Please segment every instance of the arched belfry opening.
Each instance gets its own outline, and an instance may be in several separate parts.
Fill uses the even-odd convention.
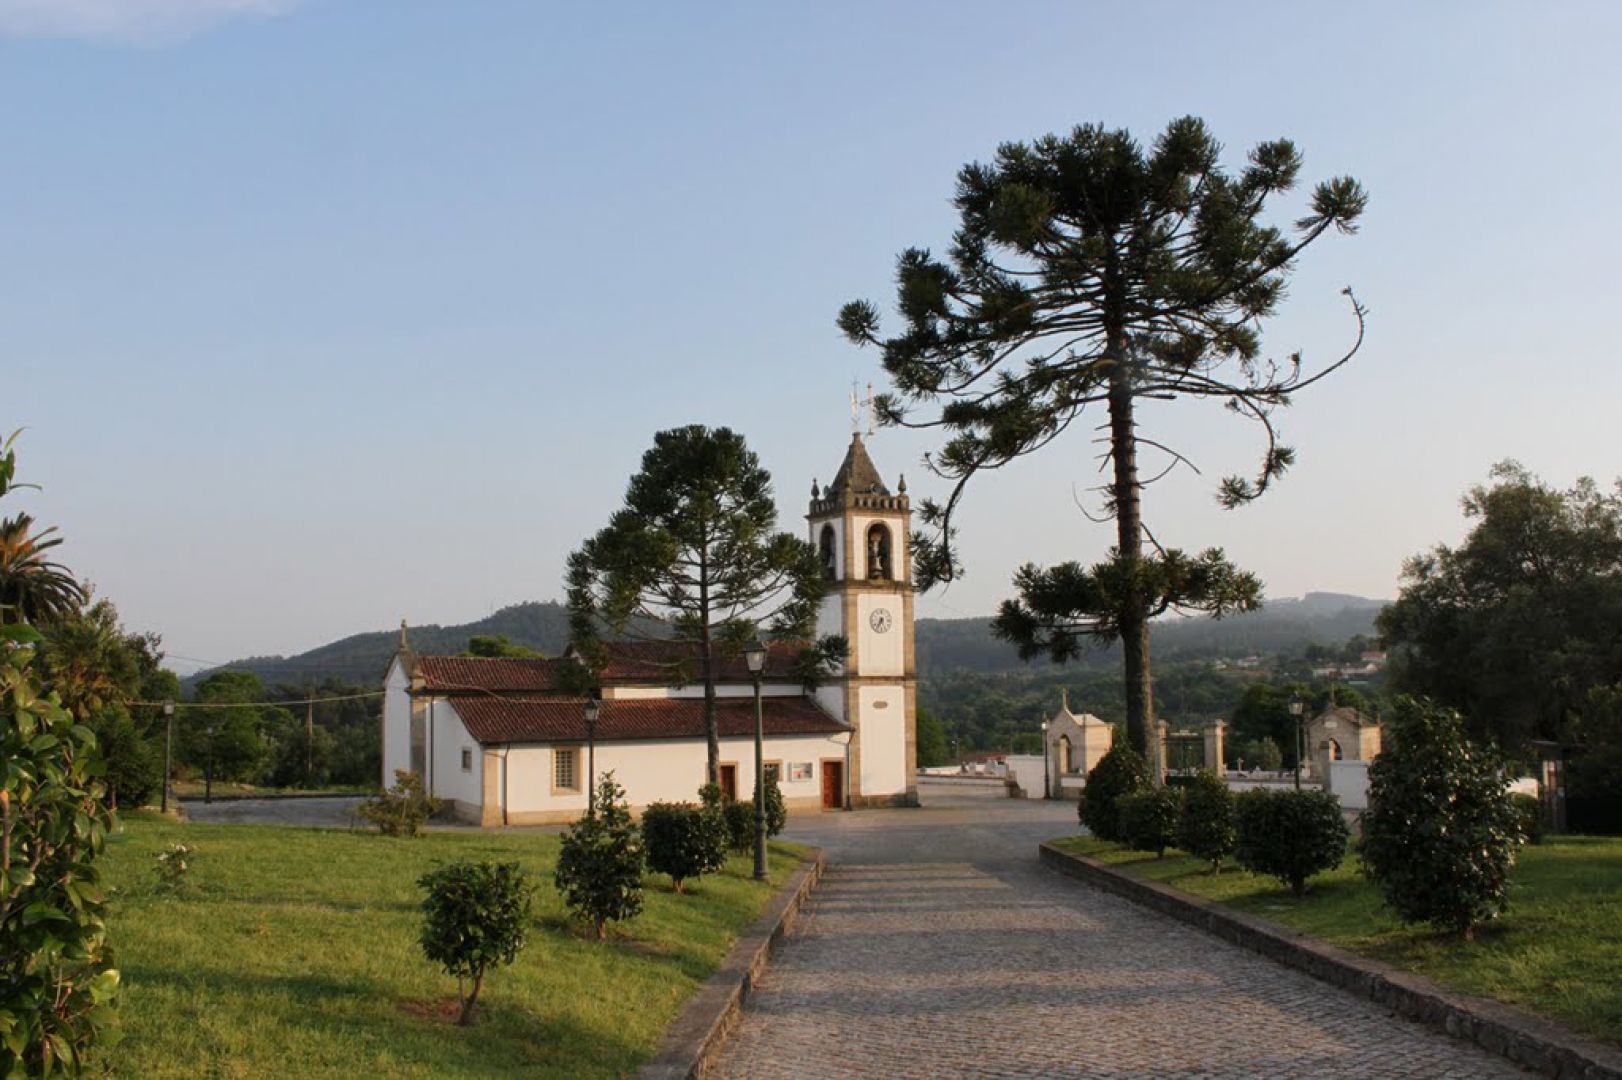
[[[834,529],[831,524],[824,524],[821,529],[819,540],[819,554],[823,575],[826,580],[831,582],[837,579],[836,538]]]
[[[891,536],[888,526],[882,523],[874,523],[867,531],[867,576],[869,580],[893,580]]]

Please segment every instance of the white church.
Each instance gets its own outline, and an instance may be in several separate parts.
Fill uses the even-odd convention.
[[[562,687],[560,676],[574,658],[520,659],[420,655],[411,650],[402,629],[401,646],[386,672],[383,718],[383,780],[387,787],[398,769],[410,769],[463,820],[487,826],[568,823],[587,808],[588,756],[594,756],[597,775],[612,770],[635,810],[657,801],[694,801],[705,779],[707,758],[702,684],[670,685],[672,668],[689,646],[674,642],[628,642],[608,645],[609,662],[600,673],[600,702],[588,753],[587,699]],[[788,642],[769,649],[763,674],[764,760],[791,812],[916,804],[916,677],[909,537],[910,510],[903,480],[894,494],[884,485],[858,433],[833,481],[823,490],[813,484],[807,523],[831,585],[818,617],[817,635],[843,634],[851,644],[847,660],[809,694],[791,672],[796,647]],[[741,657],[721,665],[717,686],[722,786],[732,798],[753,796],[755,715],[752,676]]]

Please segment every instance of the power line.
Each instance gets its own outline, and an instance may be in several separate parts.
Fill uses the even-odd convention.
[[[135,701],[128,702],[129,706],[160,707],[171,704],[177,708],[204,709],[253,708],[280,707],[296,705],[308,705],[383,697],[384,690],[363,693],[328,697],[259,702],[197,702],[175,701],[171,702]]]

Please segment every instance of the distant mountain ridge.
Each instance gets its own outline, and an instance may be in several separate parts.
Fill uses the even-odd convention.
[[[1158,621],[1153,628],[1153,655],[1165,659],[1201,659],[1275,653],[1311,644],[1336,644],[1358,634],[1373,635],[1375,614],[1388,602],[1340,593],[1310,592],[1301,598],[1271,601],[1260,612],[1218,620],[1203,618]],[[258,674],[267,684],[319,682],[329,677],[360,684],[380,682],[398,643],[398,629],[355,634],[294,656],[255,656],[201,672],[184,680],[189,686],[216,669],[247,670]],[[567,611],[561,603],[531,601],[507,606],[482,619],[462,624],[409,626],[406,633],[413,648],[424,653],[456,654],[466,649],[470,636],[497,634],[549,656],[561,653],[568,643]],[[1026,667],[1010,645],[991,636],[989,617],[952,619],[919,619],[916,626],[919,675],[945,670],[1016,671]],[[1118,661],[1118,648],[1089,653],[1077,663],[1082,667],[1113,667]]]

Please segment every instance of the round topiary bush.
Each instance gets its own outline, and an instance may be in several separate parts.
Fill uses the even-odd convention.
[[[1133,792],[1120,798],[1117,803],[1117,812],[1123,840],[1133,849],[1143,851],[1154,851],[1158,857],[1164,857],[1165,849],[1175,842],[1182,806],[1181,792],[1176,788],[1148,788]]]
[[[1542,805],[1538,798],[1532,795],[1523,793],[1513,793],[1510,799],[1515,808],[1522,837],[1529,844],[1541,844],[1544,834],[1544,825]]]
[[[756,828],[754,804],[752,800],[735,800],[724,804],[723,808],[729,847],[735,852],[747,852],[753,848]]]
[[[1410,698],[1401,698],[1386,728],[1387,747],[1369,768],[1369,809],[1364,813],[1362,856],[1366,874],[1376,883],[1389,906],[1407,923],[1426,923],[1470,937],[1473,926],[1502,914],[1507,905],[1508,875],[1522,837],[1522,825],[1509,795],[1502,761],[1493,749],[1470,742],[1457,712]]]
[[[1123,840],[1116,803],[1123,796],[1152,787],[1149,770],[1142,756],[1125,743],[1116,743],[1087,775],[1078,810],[1080,821],[1094,836],[1109,841]]]
[[[1201,770],[1184,789],[1184,800],[1175,843],[1177,847],[1209,863],[1213,874],[1220,873],[1222,860],[1234,853],[1237,843],[1237,827],[1234,795],[1223,780],[1213,773]]]
[[[674,892],[684,892],[684,882],[721,869],[726,864],[726,846],[722,837],[700,806],[689,803],[653,803],[645,809],[640,822],[648,869],[671,876]]]
[[[1237,860],[1250,871],[1280,879],[1298,897],[1304,894],[1307,878],[1337,868],[1344,858],[1349,835],[1337,797],[1321,790],[1296,790],[1274,791],[1259,789],[1242,793],[1236,798]]]

